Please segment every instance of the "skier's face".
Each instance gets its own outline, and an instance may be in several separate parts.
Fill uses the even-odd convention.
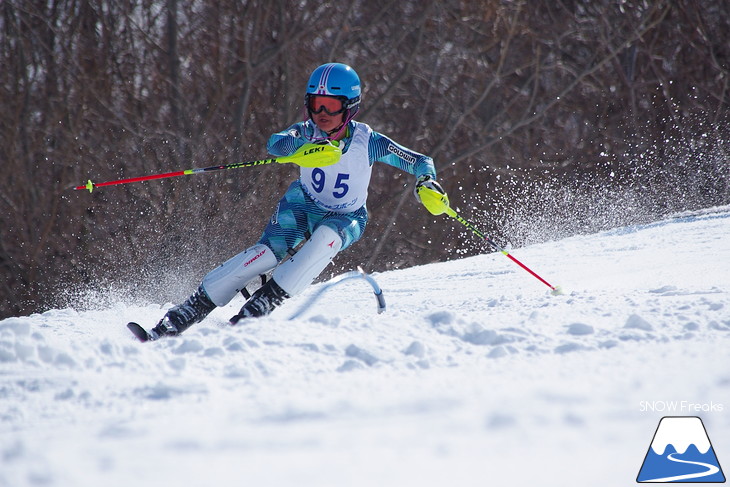
[[[313,113],[312,118],[316,125],[324,132],[330,132],[338,127],[343,124],[343,120],[344,114],[340,113],[333,115],[329,115],[324,110],[319,113]]]
[[[308,108],[313,120],[320,129],[325,132],[330,132],[342,125],[345,109],[343,101],[341,97],[330,96],[326,95],[308,95],[307,100]]]

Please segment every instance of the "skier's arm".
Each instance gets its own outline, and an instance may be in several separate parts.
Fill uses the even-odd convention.
[[[304,136],[306,130],[308,130],[304,123],[296,123],[285,130],[271,135],[267,144],[267,151],[271,154],[277,157],[292,155],[299,148],[309,141]]]
[[[414,190],[417,200],[423,204],[430,213],[437,215],[447,212],[449,205],[448,197],[442,187],[436,180],[436,173],[432,158],[411,150],[394,142],[389,138],[374,131],[370,141],[369,151],[372,159],[389,164],[416,176],[417,182]]]
[[[419,178],[428,176],[432,179],[436,179],[436,172],[432,158],[409,149],[393,141],[392,139],[377,132],[373,131],[369,143],[369,153],[372,161],[379,161],[390,165],[409,173]]]

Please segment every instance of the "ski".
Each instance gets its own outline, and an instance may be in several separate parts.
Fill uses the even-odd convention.
[[[151,338],[150,334],[139,324],[134,322],[128,322],[127,327],[135,336],[140,342],[148,342]]]

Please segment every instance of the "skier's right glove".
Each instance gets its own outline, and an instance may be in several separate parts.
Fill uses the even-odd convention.
[[[438,215],[449,212],[450,208],[448,196],[445,192],[441,185],[429,176],[421,176],[418,180],[414,191],[416,196],[431,214]]]

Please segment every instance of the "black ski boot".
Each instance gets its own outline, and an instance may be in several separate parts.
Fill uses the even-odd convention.
[[[174,336],[180,334],[194,324],[203,320],[216,306],[210,299],[204,289],[200,286],[197,291],[188,298],[185,302],[170,309],[154,328],[148,332],[149,340],[155,340],[163,336]]]
[[[230,324],[235,325],[242,319],[252,317],[261,317],[269,314],[286,299],[290,297],[273,279],[270,279],[251,296],[241,309],[239,313],[230,319]]]

